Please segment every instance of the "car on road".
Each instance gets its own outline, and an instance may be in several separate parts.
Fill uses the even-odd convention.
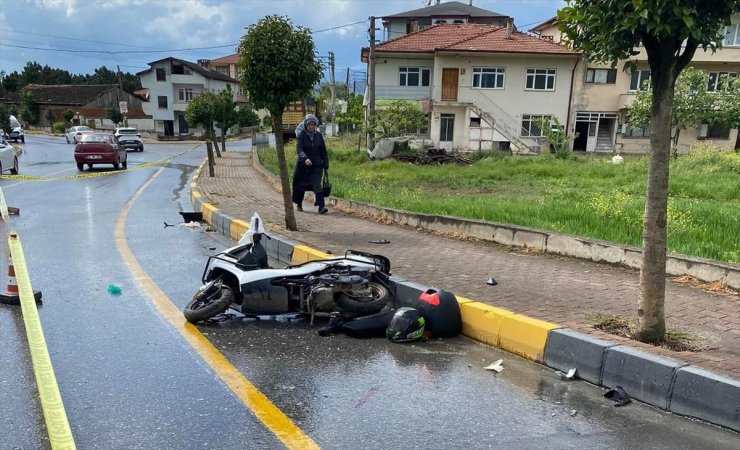
[[[144,144],[142,139],[141,134],[137,128],[127,127],[119,127],[114,130],[114,136],[116,136],[123,147],[127,149],[132,149],[136,151],[142,152],[144,149]]]
[[[76,144],[74,152],[74,157],[78,170],[83,171],[86,164],[90,170],[94,165],[103,164],[112,164],[115,170],[127,168],[127,150],[120,144],[115,136],[109,133],[99,132],[83,133],[80,138],[80,142]]]
[[[7,171],[14,175],[19,173],[19,165],[17,153],[15,147],[10,144],[3,136],[0,136],[0,173]]]
[[[22,126],[15,116],[11,115],[10,114],[9,119],[11,130],[7,136],[7,140],[11,140],[17,143],[19,141],[25,143],[24,131]]]
[[[86,126],[73,126],[66,130],[65,134],[66,142],[69,143],[79,143],[83,134],[95,132],[90,127]]]

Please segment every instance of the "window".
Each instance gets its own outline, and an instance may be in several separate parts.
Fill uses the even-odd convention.
[[[630,86],[630,91],[645,90],[649,88],[648,84],[650,80],[650,71],[642,70],[632,72]]]
[[[180,101],[184,101],[188,102],[192,101],[193,97],[193,92],[192,88],[180,88],[178,91],[178,98]]]
[[[730,129],[719,124],[709,124],[706,129],[706,139],[729,139]]]
[[[409,67],[399,67],[399,82],[400,86],[430,86],[430,77],[431,69],[427,68]]]
[[[167,96],[158,96],[158,107],[161,109],[167,109],[168,107]]]
[[[526,114],[522,116],[522,121],[521,136],[526,137],[539,137],[543,136],[543,132],[539,124],[540,121],[545,120],[549,121],[552,117],[548,115],[526,115]]]
[[[624,137],[649,137],[651,133],[650,126],[642,127],[636,127],[629,124],[625,124],[625,131],[623,134]]]
[[[556,69],[527,69],[526,88],[528,90],[554,90],[554,87],[556,75]]]
[[[229,71],[229,67],[227,66],[218,66],[220,67],[216,67],[216,71],[224,75],[229,76],[230,76]]]
[[[616,81],[617,69],[587,69],[586,78],[586,83],[603,84],[614,84]]]
[[[157,68],[156,71],[156,80],[159,81],[166,81],[166,69],[162,68]]]
[[[454,122],[455,114],[440,114],[440,141],[448,142],[453,141],[454,131]]]
[[[707,90],[709,92],[715,92],[723,90],[727,88],[730,81],[738,78],[738,73],[734,72],[710,72]]]
[[[192,72],[190,68],[183,65],[173,65],[172,68],[172,72],[173,74],[184,75],[192,75]]]
[[[725,38],[723,42],[723,46],[740,46],[740,24],[733,24],[725,27]]]
[[[474,67],[473,70],[472,86],[475,88],[486,88],[503,89],[504,87],[505,73],[505,68],[479,67]]]

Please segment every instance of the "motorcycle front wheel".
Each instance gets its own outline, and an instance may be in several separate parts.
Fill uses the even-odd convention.
[[[367,297],[361,296],[352,296],[345,293],[340,293],[337,297],[336,301],[339,306],[345,310],[351,312],[370,314],[378,312],[387,304],[390,298],[390,293],[386,287],[378,283],[370,282],[369,286],[370,288],[371,296]]]
[[[232,289],[228,286],[219,283],[211,287],[197,291],[191,300],[186,306],[184,310],[184,316],[188,322],[194,323],[208,319],[226,311],[235,298]]]

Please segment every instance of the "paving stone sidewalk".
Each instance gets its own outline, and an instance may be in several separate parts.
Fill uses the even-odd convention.
[[[600,314],[635,319],[639,300],[639,271],[567,257],[528,253],[492,243],[457,240],[405,227],[383,224],[331,208],[328,214],[320,216],[308,202],[304,203],[304,212],[295,212],[299,231],[293,232],[285,228],[282,194],[252,165],[251,153],[228,151],[216,159],[215,178],[209,177],[205,166],[197,180],[198,187],[205,200],[230,216],[247,221],[257,211],[264,221],[268,232],[282,235],[293,241],[333,254],[342,254],[349,248],[379,253],[390,258],[394,275],[425,285],[445,289],[458,295],[571,328],[609,340],[616,341],[660,355],[681,360],[740,380],[740,295],[709,292],[669,280],[666,289],[666,317],[668,326],[703,337],[708,349],[697,352],[676,352],[607,334],[593,328],[593,316]],[[496,287],[485,283],[492,276],[499,282]],[[369,241],[390,241],[380,246]]]

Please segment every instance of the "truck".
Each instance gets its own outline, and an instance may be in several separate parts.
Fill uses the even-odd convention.
[[[316,114],[316,103],[314,99],[309,97],[301,101],[295,101],[288,104],[284,110],[282,118],[283,124],[283,134],[285,139],[295,138],[295,129],[304,119],[307,114]]]

